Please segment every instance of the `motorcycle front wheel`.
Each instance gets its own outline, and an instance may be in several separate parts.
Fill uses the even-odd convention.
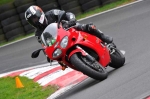
[[[80,71],[84,74],[94,79],[102,81],[102,80],[106,79],[108,75],[106,69],[103,67],[96,61],[94,63],[90,64],[90,63],[85,61],[86,59],[87,58],[83,56],[79,53],[76,53],[72,55],[70,59],[71,64],[79,71]],[[93,67],[90,66],[91,64],[92,66]],[[96,68],[91,68],[94,67]]]

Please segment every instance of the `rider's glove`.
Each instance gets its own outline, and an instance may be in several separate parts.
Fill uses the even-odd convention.
[[[68,21],[64,20],[61,21],[63,28],[69,28],[70,27],[68,23]]]
[[[72,20],[68,21],[68,24],[70,27],[76,25],[76,20]]]
[[[96,26],[92,24],[94,23],[89,23],[91,24],[86,24],[86,30],[93,32],[95,31],[96,27]]]

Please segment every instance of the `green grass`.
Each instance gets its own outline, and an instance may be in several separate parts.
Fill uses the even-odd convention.
[[[5,78],[0,78],[0,83],[1,81],[0,88],[0,99],[45,99],[57,90],[57,87],[55,86],[49,86],[44,88],[41,86],[39,86],[39,84],[34,82],[31,80],[25,77],[19,77],[19,78],[22,83],[24,87],[22,88],[16,88],[16,84],[15,77],[9,77]]]
[[[0,0],[0,5],[5,4],[9,2],[13,2],[15,0]]]
[[[87,12],[77,16],[77,19],[85,18],[85,17],[95,14],[108,10],[122,5],[135,1],[136,0],[118,0],[118,1],[108,4],[105,5],[101,7],[94,10],[90,11]]]

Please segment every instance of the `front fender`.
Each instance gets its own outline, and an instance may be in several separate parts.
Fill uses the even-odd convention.
[[[88,55],[87,54],[84,50],[79,47],[78,47],[75,49],[70,53],[68,58],[70,59],[70,57],[74,54],[79,52],[84,56]]]

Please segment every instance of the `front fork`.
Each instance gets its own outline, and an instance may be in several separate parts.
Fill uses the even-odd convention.
[[[70,59],[70,57],[74,54],[79,52],[84,56],[90,61],[96,61],[94,60],[96,59],[91,56],[83,49],[79,46],[77,45],[75,50],[74,50],[70,53],[68,58]]]
[[[84,62],[90,67],[94,69],[99,71],[100,68],[103,68],[99,66],[101,65],[97,65],[97,62],[95,58],[90,55],[83,49],[79,46],[76,46],[77,49],[70,53],[72,54],[68,55],[71,56],[76,53],[79,52],[83,55],[81,56],[85,56],[83,57],[81,57]],[[69,56],[69,58],[70,58],[70,57]]]
[[[87,60],[93,63],[94,61],[95,63],[95,58],[94,58],[81,48],[82,47],[77,46],[76,48],[81,49],[83,51],[82,55],[86,57]]]
[[[83,49],[79,46],[76,46],[76,49],[71,52],[68,57],[69,60],[71,56],[76,53],[81,53],[83,57],[84,56],[87,60],[88,61],[92,64],[93,64],[96,60],[94,59],[96,58],[94,58],[90,55]],[[62,66],[62,70],[65,70],[67,67],[66,63],[65,65],[61,60],[60,62],[57,62]],[[93,67],[91,64],[92,69]],[[95,67],[94,66],[94,68],[95,68]]]

